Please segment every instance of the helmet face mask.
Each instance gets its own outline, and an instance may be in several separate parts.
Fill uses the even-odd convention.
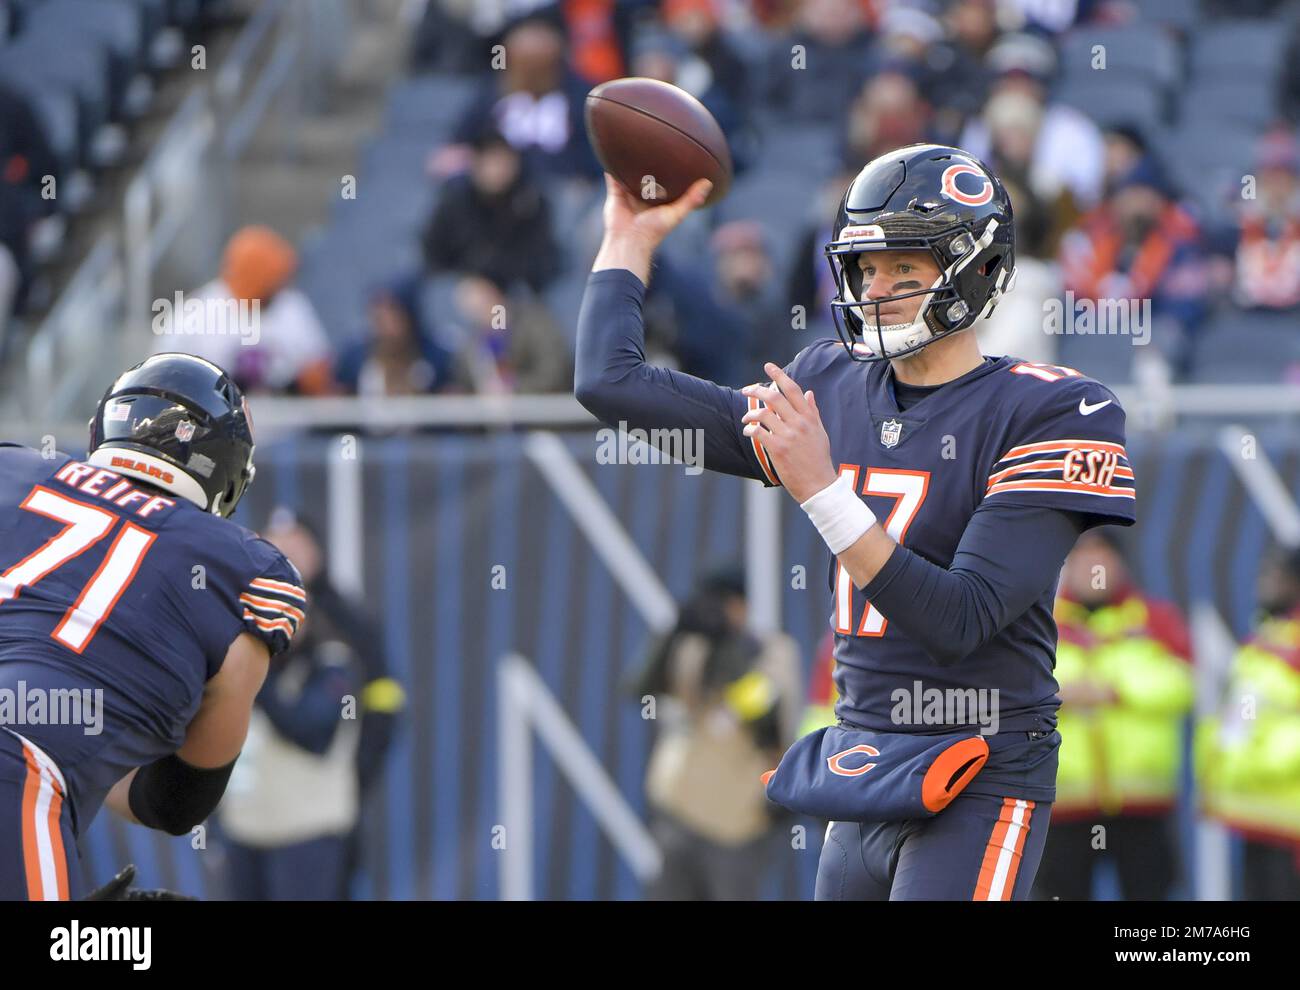
[[[188,354],[157,354],[119,376],[102,398],[91,421],[88,463],[134,478],[184,498],[219,516],[231,516],[254,474],[252,432],[243,395],[219,366]]]
[[[837,290],[830,306],[840,340],[855,360],[874,361],[912,354],[942,337],[968,328],[992,311],[1001,295],[1014,283],[1014,236],[1010,200],[998,180],[979,162],[958,149],[933,145],[914,145],[875,159],[862,170],[846,192],[835,226],[835,239],[824,248]],[[870,300],[863,299],[859,256],[864,251],[927,251],[941,274],[931,286]],[[919,296],[925,297],[910,323],[889,325],[881,320],[881,308]]]

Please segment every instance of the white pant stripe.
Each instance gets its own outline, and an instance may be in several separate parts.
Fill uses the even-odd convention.
[[[19,739],[27,756],[37,767],[40,778],[33,821],[29,823],[35,837],[39,862],[41,890],[40,900],[59,900],[60,896],[54,839],[49,821],[51,804],[56,794],[66,794],[66,787],[63,777],[57,766],[45,752],[15,731],[7,730]],[[59,828],[60,824],[56,822],[54,827]]]
[[[1026,801],[1018,799],[1002,843],[988,895],[988,900],[1001,900],[1009,871],[1013,862],[1013,856],[1024,822],[1024,814],[1027,807]]]
[[[59,900],[59,893],[57,871],[49,821],[50,804],[54,794],[50,775],[41,767],[39,788],[35,811],[35,820],[32,824],[37,843],[40,866],[41,888],[41,900]]]

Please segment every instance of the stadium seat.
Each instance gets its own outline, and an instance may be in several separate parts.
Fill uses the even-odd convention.
[[[17,91],[25,94],[65,174],[75,168],[81,161],[78,127],[79,111],[77,95],[71,86],[55,84],[33,76],[21,70],[22,62],[13,56],[14,50],[11,45],[0,49],[0,77]]]
[[[1191,77],[1209,80],[1233,81],[1252,76],[1274,81],[1280,70],[1289,33],[1270,20],[1242,20],[1238,21],[1214,21],[1207,29],[1196,32],[1191,39],[1189,65]]]
[[[571,349],[576,345],[578,315],[586,288],[588,274],[587,270],[571,266],[571,270],[562,275],[543,293],[543,299],[552,314],[556,315],[558,325]]]
[[[358,176],[356,200],[340,200],[335,204],[330,221],[330,226],[367,242],[400,238],[414,239],[431,211],[435,196],[434,185],[420,174],[391,169],[365,174]]]
[[[806,225],[817,191],[817,181],[821,176],[795,173],[763,167],[751,171],[739,179],[717,209],[719,223],[735,220],[750,219],[759,221],[767,232],[767,245],[777,271],[785,271],[790,261],[790,255]]]
[[[1132,365],[1135,348],[1132,337],[1124,335],[1078,334],[1064,334],[1059,337],[1058,363],[1078,370],[1089,376],[1109,385],[1126,384],[1132,380]]]
[[[310,297],[330,337],[337,342],[356,334],[365,320],[365,300],[371,288],[419,270],[420,260],[418,245],[413,238],[392,236],[381,223],[368,224],[359,219],[366,211],[358,210],[347,225],[334,223],[315,236],[304,241],[298,279],[299,287]]]
[[[1158,127],[1167,115],[1164,95],[1147,81],[1136,75],[1122,75],[1108,71],[1087,76],[1079,75],[1062,81],[1055,94],[1057,99],[1085,113],[1100,126],[1123,123],[1134,124],[1147,129]]]
[[[1295,314],[1248,311],[1229,308],[1210,320],[1198,334],[1193,344],[1192,380],[1196,382],[1250,383],[1273,383],[1280,380],[1288,367],[1300,361],[1300,319]]]
[[[24,30],[25,34],[53,36],[70,43],[75,38],[91,38],[106,48],[110,57],[111,113],[115,118],[127,112],[128,92],[133,79],[146,67],[147,51],[144,34],[144,12],[131,0],[48,0],[45,4],[34,9]]]
[[[1200,0],[1136,0],[1138,15],[1141,21],[1166,25],[1187,34],[1191,32],[1202,20]]]
[[[455,276],[445,275],[425,276],[420,279],[417,296],[421,326],[441,345],[453,351],[463,345],[463,332],[455,316],[456,307],[455,294],[457,281]]]
[[[355,252],[323,232],[303,240],[297,285],[310,299],[327,333],[335,344],[350,339],[363,327],[365,315],[365,283],[357,271]]]
[[[0,62],[0,72],[26,91],[40,94],[48,90],[55,94],[65,94],[72,99],[75,109],[72,122],[75,138],[75,162],[90,164],[93,136],[109,119],[110,100],[107,57],[100,46],[86,36],[74,33],[60,38],[50,34],[33,35],[27,32],[6,48]],[[60,133],[60,142],[66,142],[67,110],[56,110],[58,118],[50,123]],[[55,104],[40,101],[47,108]]]
[[[737,56],[743,60],[753,71],[759,71],[767,64],[773,44],[771,36],[760,30],[750,28],[731,31],[727,32],[726,39]]]
[[[166,0],[127,0],[133,5],[139,8],[141,13],[141,36],[143,43],[147,46],[167,22]]]
[[[410,175],[424,175],[426,163],[435,146],[422,135],[386,132],[371,140],[362,151],[358,175],[369,178],[381,173],[390,174],[401,172]]]
[[[799,175],[798,186],[814,187],[817,182],[834,171],[838,164],[838,135],[835,129],[821,124],[785,123],[762,131],[754,168],[770,172],[785,172]]]
[[[429,75],[404,80],[391,88],[384,125],[389,133],[417,134],[428,137],[433,141],[445,140],[479,87],[478,81],[457,76]]]
[[[1242,178],[1252,168],[1259,130],[1238,124],[1193,119],[1172,131],[1162,149],[1162,157],[1175,184],[1182,194],[1212,209],[1220,208],[1224,202],[1240,196]]]
[[[1180,76],[1180,61],[1178,48],[1165,30],[1158,25],[1139,23],[1115,27],[1078,27],[1063,37],[1061,45],[1061,70],[1066,81],[1076,81],[1103,73],[1109,78],[1112,74],[1142,79],[1151,85],[1166,89],[1173,85]],[[1093,69],[1093,48],[1104,46],[1105,69]]]
[[[1275,120],[1277,88],[1269,78],[1248,76],[1237,79],[1197,79],[1181,94],[1179,105],[1180,119],[1200,121],[1212,126],[1227,123],[1248,124],[1261,130]]]
[[[204,7],[205,0],[166,0],[167,20],[169,24],[173,24],[183,27],[187,27],[197,21]]]

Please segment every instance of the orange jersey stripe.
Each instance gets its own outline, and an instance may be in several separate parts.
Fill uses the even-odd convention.
[[[250,587],[272,591],[276,591],[305,602],[307,598],[306,592],[301,588],[288,583],[262,578],[255,578],[250,583]]]
[[[1056,441],[1047,441],[1021,445],[1010,449],[998,462],[1016,458],[1035,453],[1042,453],[1059,450],[1085,449],[1112,452],[1127,458],[1126,450],[1123,445],[1105,441],[1081,439],[1064,439]]]
[[[1135,498],[1135,490],[1044,479],[1031,479],[1027,480],[1002,482],[987,489],[986,495],[1010,491],[1065,491],[1099,495]]]
[[[259,628],[270,631],[278,629],[285,632],[290,638],[296,630],[288,618],[279,618],[271,620],[265,619],[246,609],[243,614],[244,619],[252,619]]]
[[[300,609],[280,601],[264,598],[247,593],[242,593],[239,597],[240,601],[258,608],[277,611],[290,616],[299,622],[306,616]]]
[[[1032,461],[1011,467],[990,476],[988,483],[990,487],[1004,479],[1016,474],[1040,471],[1063,470],[1065,462],[1062,458],[1057,460],[1050,460]],[[1114,477],[1133,479],[1134,475],[1131,468],[1122,466],[1115,468]]]
[[[1006,799],[986,846],[973,899],[989,901],[999,859],[1009,825],[1009,821],[1006,815],[1006,804],[1011,799]]]
[[[772,485],[779,487],[780,483],[772,469],[766,452],[756,436],[750,436],[750,441],[761,469]],[[749,412],[759,408],[760,404],[758,400],[752,396],[747,398],[749,406]]]

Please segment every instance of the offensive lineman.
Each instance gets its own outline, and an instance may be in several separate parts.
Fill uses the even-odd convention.
[[[575,395],[600,420],[630,428],[702,430],[705,467],[786,487],[829,545],[839,725],[847,730],[934,735],[963,728],[949,717],[914,719],[915,706],[898,699],[932,691],[997,699],[987,763],[938,815],[899,821],[832,821],[818,865],[817,899],[1027,899],[1041,855],[1055,793],[1057,759],[1054,594],[1061,565],[1079,534],[1091,526],[1135,521],[1135,486],[1125,451],[1124,414],[1111,391],[1071,369],[982,356],[971,328],[1013,286],[1015,265],[1011,203],[1000,182],[983,163],[956,148],[913,144],[865,165],[845,194],[826,255],[838,288],[831,307],[841,341],[817,340],[785,367],[765,365],[773,383],[736,390],[645,363],[641,306],[654,252],[670,231],[706,198],[710,183],[701,179],[678,201],[638,212],[632,196],[607,175],[604,239],[592,269],[579,319]]]
[[[0,443],[0,690],[11,704],[0,709],[0,899],[67,900],[82,893],[76,842],[103,803],[130,820],[179,836],[204,820],[220,800],[247,731],[253,701],[266,675],[270,657],[286,648],[304,613],[306,597],[296,570],[274,547],[228,519],[253,477],[253,440],[245,399],[219,367],[189,354],[155,355],[121,375],[106,391],[90,424],[89,455],[81,462],[61,453],[50,460],[28,447]],[[66,717],[97,703],[103,704],[95,725]],[[55,708],[75,694],[80,704]]]

